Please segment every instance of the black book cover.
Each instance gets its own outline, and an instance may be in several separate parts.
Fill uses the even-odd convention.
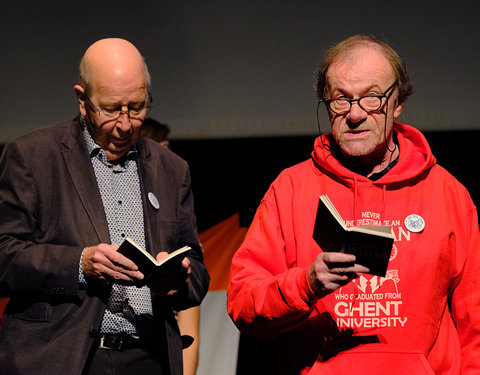
[[[364,226],[347,228],[343,220],[327,196],[320,196],[315,223],[313,237],[322,250],[326,252],[345,252],[356,256],[356,263],[366,266],[370,269],[370,274],[384,277],[387,269],[391,251],[393,245],[394,237],[390,226]]]
[[[152,255],[142,248],[129,238],[126,238],[117,251],[131,260],[137,265],[139,269],[144,275],[146,280],[155,272],[162,268],[166,263],[170,264],[176,261],[181,262],[191,248],[189,246],[185,246],[169,254],[169,256],[159,263]]]

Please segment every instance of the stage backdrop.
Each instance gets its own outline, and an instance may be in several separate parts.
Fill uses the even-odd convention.
[[[145,56],[153,79],[152,93],[155,100],[152,116],[175,127],[174,138],[185,139],[301,135],[310,135],[316,133],[315,114],[316,102],[312,87],[314,69],[324,50],[333,43],[357,33],[373,34],[387,41],[406,59],[416,91],[402,119],[424,130],[453,130],[480,129],[475,109],[479,101],[480,25],[478,19],[480,2],[474,0],[458,1],[439,0],[434,2],[395,0],[387,1],[255,0],[163,1],[141,0],[132,1],[94,0],[73,1],[55,0],[0,1],[0,44],[2,48],[0,63],[0,109],[0,144],[37,127],[72,118],[79,110],[72,90],[77,78],[77,66],[84,51],[92,42],[105,37],[123,37],[133,42]]]

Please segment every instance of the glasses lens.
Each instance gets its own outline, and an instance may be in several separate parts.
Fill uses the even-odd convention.
[[[129,108],[129,116],[132,117],[138,116],[142,114],[147,108],[146,104],[145,103],[139,107],[131,108]]]
[[[378,110],[381,106],[383,97],[373,96],[367,96],[360,98],[358,102],[361,107],[366,111],[374,111]]]
[[[128,108],[128,111],[122,111],[121,109],[113,110],[106,109],[104,108],[100,109],[101,113],[107,117],[111,119],[117,119],[124,113],[128,114],[128,117],[132,119],[136,119],[141,118],[141,117],[147,109],[147,107],[145,104],[140,107],[134,108]]]
[[[338,114],[348,113],[350,111],[350,107],[351,107],[350,103],[348,100],[340,99],[335,99],[330,102],[330,107],[332,111]]]
[[[134,119],[141,119],[145,112],[149,111],[151,106],[149,101],[143,103],[139,105],[136,105],[132,107],[129,104],[127,111],[123,111],[122,107],[110,108],[98,107],[92,102],[90,98],[86,95],[87,102],[88,104],[94,112],[98,112],[102,115],[110,119],[115,120],[119,118],[123,113],[127,114],[129,118]]]
[[[109,118],[117,118],[120,116],[121,112],[121,110],[111,110],[103,108],[100,109],[100,110],[102,114]]]

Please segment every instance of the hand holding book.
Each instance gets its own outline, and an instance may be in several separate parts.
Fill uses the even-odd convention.
[[[127,238],[118,249],[117,251],[133,261],[144,275],[144,279],[140,285],[146,284],[157,290],[159,294],[163,293],[164,289],[169,288],[173,285],[178,284],[178,280],[187,280],[189,269],[189,261],[186,257],[191,247],[185,246],[170,253],[165,252],[161,252],[157,255],[157,259],[129,238]],[[168,289],[166,294],[173,289]]]
[[[385,276],[394,239],[391,226],[363,226],[347,228],[342,218],[326,194],[319,197],[319,201],[315,223],[313,237],[317,243],[324,252],[341,252],[355,255],[356,259],[356,263],[364,265],[370,269],[370,274],[384,277]]]
[[[308,272],[308,280],[313,291],[317,297],[321,298],[333,292],[342,286],[347,284],[354,279],[360,276],[360,274],[370,272],[368,268],[364,266],[355,263],[355,255],[337,252],[323,252],[318,255]]]
[[[114,245],[103,243],[95,245],[85,248],[82,254],[81,263],[82,276],[84,281],[80,280],[85,283],[88,280],[107,280],[114,283],[125,285],[131,285],[140,283],[144,276],[138,269],[134,262],[127,257],[118,257],[118,245]]]
[[[165,252],[160,252],[157,256],[157,261],[163,264],[161,272],[155,272],[147,281],[146,285],[149,286],[153,294],[161,296],[173,296],[180,292],[187,287],[188,278],[191,272],[190,261],[187,257],[176,256],[174,260],[169,259],[167,263],[163,263],[166,258],[170,257],[170,254]]]

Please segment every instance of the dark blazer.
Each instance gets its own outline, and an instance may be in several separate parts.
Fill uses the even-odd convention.
[[[84,247],[110,242],[107,222],[91,162],[83,138],[78,118],[69,122],[34,131],[7,144],[0,160],[0,295],[11,297],[3,318],[0,334],[0,374],[81,374],[102,319],[110,285],[102,282],[89,282],[83,289],[79,281],[79,260]],[[146,245],[155,255],[160,251],[170,251],[187,244],[194,249],[190,257],[192,270],[187,289],[180,297],[153,298],[155,335],[173,374],[182,374],[181,340],[173,311],[199,304],[207,292],[209,279],[198,240],[188,164],[173,153],[149,139],[141,138],[137,143],[139,172],[143,199]],[[159,200],[160,209],[153,207],[146,196],[152,191]]]

